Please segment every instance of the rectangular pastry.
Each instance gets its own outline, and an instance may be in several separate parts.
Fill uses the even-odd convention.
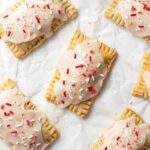
[[[41,0],[43,1],[35,0],[19,0],[18,2],[3,13],[1,14],[0,19],[0,37],[4,40],[11,50],[15,56],[19,59],[23,58],[33,51],[33,49],[37,48],[53,35],[54,32],[56,31],[63,25],[70,20],[74,19],[75,18],[77,14],[77,10],[66,0]]]
[[[137,114],[132,110],[127,108],[117,120],[113,123],[111,127],[107,129],[99,139],[95,145],[90,149],[92,150],[149,150],[150,148],[150,132],[149,125],[144,122],[138,114]]]
[[[109,6],[106,11],[105,10],[104,16],[110,20],[116,23],[116,24],[126,28],[133,34],[139,37],[144,38],[149,44],[150,42],[150,24],[148,20],[149,20],[150,12],[150,5],[149,0],[112,0],[111,4]]]
[[[93,103],[103,84],[103,82],[111,68],[115,59],[116,59],[117,53],[114,49],[99,41],[91,39],[79,31],[76,31],[73,37],[70,42],[70,44],[67,51],[65,51],[53,77],[51,81],[46,95],[46,99],[51,102],[59,105],[66,108],[75,113],[81,117],[85,117],[89,111]]]
[[[1,85],[0,86],[0,110],[1,108],[0,115],[0,138],[14,150],[25,150],[29,149],[34,150],[43,150],[45,149],[56,140],[59,135],[58,131],[57,130],[53,125],[49,124],[48,120],[44,113],[43,113],[39,111],[38,110],[35,105],[31,103],[30,99],[23,94],[17,87],[15,83],[15,82],[10,79],[8,79]]]
[[[150,53],[147,53],[144,57],[144,63],[143,61],[142,69],[138,78],[138,80],[134,88],[133,89],[132,95],[134,96],[141,97],[147,100],[149,100],[150,98]]]

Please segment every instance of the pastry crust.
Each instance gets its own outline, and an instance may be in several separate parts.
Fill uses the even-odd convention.
[[[72,104],[67,107],[67,109],[76,114],[80,116],[81,117],[85,117],[88,113],[96,97],[93,98],[88,100],[80,103],[81,104],[75,105]],[[111,68],[113,64],[113,63],[117,56],[117,52],[112,48],[109,47],[103,43],[101,43],[100,52],[103,58],[106,65],[107,65],[108,70],[109,72]],[[46,94],[46,99],[51,102],[55,104],[57,104],[56,97],[54,94],[54,89],[55,83],[59,80],[61,75],[59,71],[60,70],[56,70],[56,71],[50,83],[48,90]],[[81,43],[86,40],[90,38],[88,37],[79,31],[76,31],[73,37],[70,42],[68,49],[74,50],[73,49],[80,43]]]
[[[59,136],[59,132],[57,130],[53,125],[48,122],[48,120],[46,120],[46,121],[42,126],[42,133],[44,141],[48,144],[52,144],[58,137]],[[5,90],[9,89],[13,89],[13,88],[17,87],[16,83],[10,79],[8,79],[5,81],[0,86],[0,93],[1,93]],[[29,101],[29,102],[26,103],[24,107],[25,107],[26,110],[32,110],[30,109],[34,110],[38,110],[36,106]]]
[[[13,53],[18,59],[22,59],[32,52],[33,50],[33,49],[37,48],[44,43],[47,39],[44,35],[39,37],[31,41],[26,42],[19,44],[15,44],[10,42],[6,42],[7,46],[10,48]],[[66,20],[68,21],[61,21],[57,19],[54,19],[52,24],[52,28],[53,32],[55,32],[60,28],[67,22],[68,22],[73,19],[77,16],[77,11],[75,7],[70,3],[66,0],[54,0],[54,4],[55,3],[61,6],[61,7],[65,12],[68,19]],[[23,4],[26,0],[20,0],[17,2],[11,8],[11,10],[15,11],[19,6]],[[0,37],[2,37],[3,33],[3,28],[1,24],[0,26]]]
[[[125,28],[125,23],[123,19],[117,9],[117,5],[119,4],[120,0],[111,0],[111,3],[108,7],[104,13],[104,16],[108,19],[120,26]],[[149,44],[150,42],[150,36],[148,36],[143,38],[146,40]]]
[[[138,80],[134,88],[133,87],[132,95],[137,97],[141,97],[147,100],[149,100],[148,90],[145,81],[144,83],[143,74],[145,71],[150,72],[150,53],[146,54],[144,57],[144,61],[143,63],[141,72],[138,78]]]
[[[136,124],[139,125],[144,123],[143,119],[136,113],[132,110],[128,108],[126,108],[124,112],[120,115],[112,125],[110,128],[111,128],[116,121],[120,120],[124,120],[134,116],[136,119]],[[104,140],[103,134],[98,140],[96,143],[90,150],[100,150],[100,149],[103,144],[105,139]],[[150,139],[148,139],[148,141],[144,147],[144,148],[140,150],[148,150],[150,147],[150,141],[149,143]]]

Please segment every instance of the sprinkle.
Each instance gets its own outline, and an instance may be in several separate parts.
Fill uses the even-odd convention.
[[[66,73],[67,74],[69,74],[70,71],[68,67]]]
[[[6,112],[4,112],[4,116],[10,116],[10,114]]]
[[[12,106],[12,104],[8,103],[5,104],[8,106]]]
[[[27,137],[22,137],[22,140],[25,140],[26,138]]]
[[[35,132],[39,132],[41,130],[37,129],[34,129]]]
[[[75,87],[77,85],[73,84],[72,83],[72,87]]]
[[[78,91],[82,92],[84,89],[82,88]]]
[[[138,14],[142,14],[142,12],[138,12]]]
[[[1,105],[1,109],[4,109],[5,106],[3,105]]]
[[[136,14],[130,14],[130,16],[136,16]]]
[[[92,50],[89,51],[91,52],[89,53],[94,54],[94,51]]]
[[[101,63],[98,63],[97,67],[98,69],[101,65]]]
[[[38,24],[40,24],[40,22],[41,22],[39,17],[37,16],[35,16],[36,19]]]
[[[43,27],[40,25],[36,28],[39,30]]]
[[[119,135],[116,139],[118,141],[120,139]]]
[[[88,87],[88,89],[87,87],[88,91],[92,93],[92,94],[96,94],[96,90],[92,87]]]
[[[82,76],[87,77],[85,73],[83,73]]]
[[[95,81],[94,75],[93,77],[92,75],[92,80]]]
[[[12,131],[11,134],[13,136],[17,136],[17,131]]]
[[[14,112],[10,110],[9,113],[10,115],[14,115]]]
[[[92,58],[93,57],[89,56],[89,61],[92,62],[93,62]]]
[[[9,127],[12,125],[8,124],[5,126],[9,128]]]
[[[137,131],[135,131],[135,135],[138,136],[139,134],[139,132]]]
[[[41,145],[41,143],[37,143],[35,146],[37,147]]]
[[[31,135],[27,138],[31,139],[35,136]]]
[[[107,146],[105,146],[104,150],[107,150]]]
[[[64,94],[64,97],[67,97],[67,92],[65,90],[63,94]]]
[[[75,60],[77,58],[77,54],[75,52],[74,57]]]
[[[82,64],[75,66],[75,68],[81,68],[86,67]]]
[[[8,17],[10,15],[6,15],[3,17],[4,19]]]
[[[32,122],[28,120],[26,121],[28,126],[30,127],[34,125],[31,123]]]
[[[87,84],[90,80],[90,78],[87,78],[86,80]]]
[[[59,8],[58,13],[61,14],[61,10]]]
[[[104,74],[98,74],[102,77],[104,77]]]
[[[84,98],[81,96],[79,96],[79,100],[82,100]]]
[[[25,29],[23,29],[23,32],[26,33]]]
[[[8,120],[12,121],[14,119],[12,118],[8,118]]]
[[[142,25],[137,26],[140,28],[144,28],[144,26]]]
[[[61,99],[60,104],[65,104],[64,100],[62,100]]]
[[[66,80],[63,80],[63,84],[64,86],[66,82],[64,81]]]
[[[32,5],[31,8],[34,8],[35,6],[36,5]]]
[[[46,5],[48,9],[50,9],[50,5],[48,4]]]
[[[132,11],[136,11],[136,9],[133,5],[131,9]]]
[[[7,36],[9,37],[11,35],[11,31],[8,31]]]

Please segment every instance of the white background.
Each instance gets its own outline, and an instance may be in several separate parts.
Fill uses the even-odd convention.
[[[131,107],[149,123],[150,123],[150,117],[148,117],[150,113],[150,107],[149,102],[141,99],[132,97],[131,95],[131,91],[137,79],[142,63],[143,56],[149,50],[149,45],[143,40],[133,36],[125,30],[112,23],[103,17],[103,12],[110,2],[110,0],[70,0],[75,5],[79,12],[77,19],[67,24],[60,30],[45,44],[22,61],[18,61],[13,55],[9,49],[1,39],[0,42],[0,80],[10,77],[15,80],[20,88],[26,95],[30,96],[32,101],[38,106],[40,110],[46,113],[50,121],[59,129],[61,136],[49,149],[54,150],[87,150],[97,139],[100,135],[111,123],[115,119],[116,115],[121,113],[125,107]],[[76,29],[79,29],[87,35],[100,40],[106,43],[117,50],[119,55],[117,60],[109,76],[101,93],[97,98],[89,114],[85,119],[81,119],[74,114],[66,110],[64,110],[49,103],[45,99],[45,94],[50,80],[60,58],[62,53],[68,45],[70,39]],[[0,11],[12,4],[16,0],[0,0]],[[9,150],[9,147],[2,142],[0,142],[0,150]],[[129,103],[132,102],[132,105]]]

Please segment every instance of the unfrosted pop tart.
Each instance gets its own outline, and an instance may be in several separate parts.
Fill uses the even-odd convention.
[[[150,15],[150,0],[112,0],[112,1],[108,8],[105,12],[104,14],[106,18],[107,18],[119,25],[126,28],[133,34],[139,37],[143,38],[148,42],[150,43],[150,21],[149,23]]]
[[[91,39],[79,31],[76,31],[70,43],[68,50],[64,52],[64,55],[63,55],[57,68],[55,74],[52,79],[46,95],[47,100],[48,100],[53,103],[57,104],[68,109],[73,112],[82,117],[86,116],[96,97],[102,87],[104,79],[106,78],[108,74],[117,55],[117,52],[103,43],[99,41]]]
[[[70,20],[75,18],[77,14],[77,10],[66,0],[19,0],[17,3],[0,15],[0,35],[2,39],[3,39],[10,48],[15,56],[20,59],[25,57],[27,55],[32,52],[32,50],[40,46],[45,41],[52,36],[55,31],[57,30],[64,24]]]
[[[35,105],[32,104],[29,98],[24,95],[16,86],[16,85],[13,80],[8,79],[1,85],[0,86],[0,137],[5,143],[9,145],[11,149],[16,150],[43,150],[45,149],[52,143],[56,140],[59,134],[55,127],[53,125],[49,124],[48,120],[44,113],[42,113],[37,109]]]
[[[130,109],[127,108],[119,118],[115,121],[111,127],[107,129],[99,139],[97,142],[90,150],[149,150],[150,148],[150,130],[149,125],[144,122],[135,112]]]
[[[144,56],[144,61],[142,67],[142,69],[138,78],[138,80],[133,89],[132,95],[134,96],[141,97],[147,100],[150,100],[150,52],[148,53]]]

